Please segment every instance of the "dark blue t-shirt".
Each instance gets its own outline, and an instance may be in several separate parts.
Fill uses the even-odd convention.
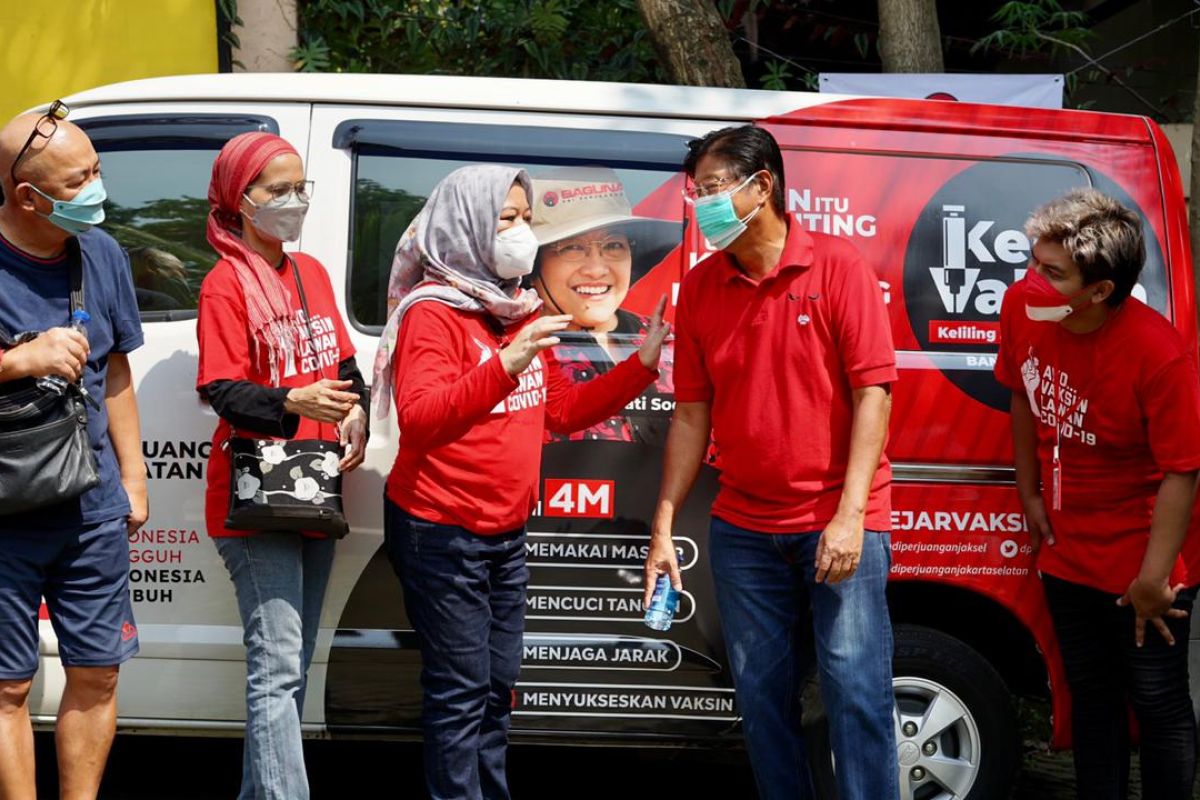
[[[99,466],[100,484],[78,498],[55,506],[20,514],[0,516],[0,530],[9,525],[25,528],[70,528],[122,518],[130,512],[129,500],[121,484],[119,468],[108,432],[108,417],[105,399],[108,353],[130,353],[144,342],[128,257],[112,237],[96,228],[78,237],[83,260],[84,307],[91,317],[86,326],[90,349],[83,386],[101,409],[89,408],[88,434]],[[0,235],[0,324],[12,335],[27,331],[39,331],[68,325],[70,282],[67,256],[45,261],[22,252]]]

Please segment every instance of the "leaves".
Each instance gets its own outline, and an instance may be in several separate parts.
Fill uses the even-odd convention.
[[[760,81],[763,89],[783,91],[789,89],[788,80],[794,76],[788,64],[776,58],[765,64],[765,69]]]
[[[301,72],[320,72],[329,70],[331,63],[331,50],[320,35],[309,38],[289,54],[295,70]]]
[[[864,32],[860,32],[855,34],[853,38],[856,49],[860,57],[864,59],[867,58],[870,39],[868,34]]]
[[[1005,2],[990,19],[1001,27],[976,42],[971,52],[994,50],[1016,58],[1042,58],[1067,53],[1077,55],[1086,54],[1089,39],[1094,35],[1087,27],[1090,18],[1084,13],[1064,10],[1057,0],[1031,0],[1027,2]],[[1065,88],[1067,97],[1072,98],[1079,84],[1077,72],[1067,73]],[[1093,69],[1086,76],[1087,82],[1096,82],[1100,73]]]
[[[230,47],[236,49],[240,49],[240,38],[233,32],[233,28],[244,24],[238,13],[237,0],[217,0],[217,12],[220,20],[225,24],[221,34],[221,40]]]
[[[1006,2],[990,17],[999,28],[976,42],[970,52],[993,50],[1002,52],[1010,57],[1025,57],[1070,50],[1072,45],[1082,47],[1094,34],[1086,27],[1090,18],[1083,12],[1065,11],[1057,0],[1031,0],[1027,2]]]
[[[303,43],[290,54],[298,69],[361,72],[424,73],[628,81],[662,81],[666,80],[644,28],[635,0],[477,0],[451,4],[440,0],[300,0],[299,9]]]

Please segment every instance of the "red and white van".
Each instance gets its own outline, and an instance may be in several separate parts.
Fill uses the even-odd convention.
[[[639,85],[433,77],[319,75],[225,75],[154,79],[96,89],[66,99],[100,151],[111,202],[106,227],[130,252],[147,342],[133,357],[151,488],[151,523],[130,538],[131,580],[143,652],[122,671],[120,718],[123,731],[240,731],[244,718],[241,630],[230,583],[203,526],[204,467],[215,417],[194,393],[196,291],[214,259],[203,238],[210,163],[225,140],[245,130],[275,130],[302,153],[315,189],[300,248],[320,258],[331,274],[363,364],[369,365],[384,318],[384,297],[393,245],[436,182],[456,166],[481,161],[521,164],[534,174],[563,165],[603,165],[615,170],[638,214],[676,222],[678,235],[631,288],[624,307],[644,311],[708,252],[681,199],[686,140],[725,125],[756,123],[771,131],[783,147],[792,224],[849,238],[876,268],[889,305],[899,363],[888,449],[894,468],[892,613],[896,626],[896,697],[903,795],[921,800],[1006,797],[1019,758],[1014,697],[1050,696],[1056,746],[1066,746],[1067,692],[1013,483],[1006,393],[992,378],[1002,294],[1025,270],[1030,248],[1021,225],[1031,210],[1073,186],[1094,185],[1139,210],[1148,230],[1148,263],[1136,294],[1169,318],[1194,346],[1196,327],[1185,210],[1176,162],[1161,130],[1145,118],[922,101]],[[674,628],[662,635],[641,625],[641,570],[661,464],[661,442],[650,436],[634,441],[571,441],[546,444],[542,504],[530,522],[528,630],[522,676],[515,694],[514,738],[568,743],[736,746],[740,723],[706,564],[707,510],[715,491],[715,472],[706,468],[679,522],[686,594]],[[415,735],[419,716],[419,659],[397,582],[381,550],[382,486],[396,449],[394,421],[375,426],[367,463],[345,486],[353,533],[339,544],[303,718],[312,735]],[[32,702],[39,721],[51,721],[62,689],[53,631],[42,627],[44,664]],[[637,410],[666,424],[674,401],[657,390]],[[820,751],[820,719],[814,719],[814,750]]]

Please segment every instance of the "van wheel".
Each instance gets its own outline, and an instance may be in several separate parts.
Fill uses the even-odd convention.
[[[1009,795],[1019,756],[1017,718],[1007,685],[993,667],[972,648],[952,636],[922,626],[896,625],[893,675],[901,800],[1001,800]],[[805,729],[817,797],[837,799],[834,763],[823,709],[806,708]],[[806,701],[819,700],[817,691],[806,692]]]

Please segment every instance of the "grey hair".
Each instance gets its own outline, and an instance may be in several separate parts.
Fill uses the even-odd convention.
[[[1146,252],[1142,221],[1138,214],[1108,195],[1091,188],[1077,188],[1038,208],[1026,222],[1025,230],[1031,241],[1046,240],[1060,244],[1079,268],[1085,285],[1104,280],[1113,281],[1115,288],[1105,302],[1115,307],[1127,298],[1135,285],[1145,262]]]

